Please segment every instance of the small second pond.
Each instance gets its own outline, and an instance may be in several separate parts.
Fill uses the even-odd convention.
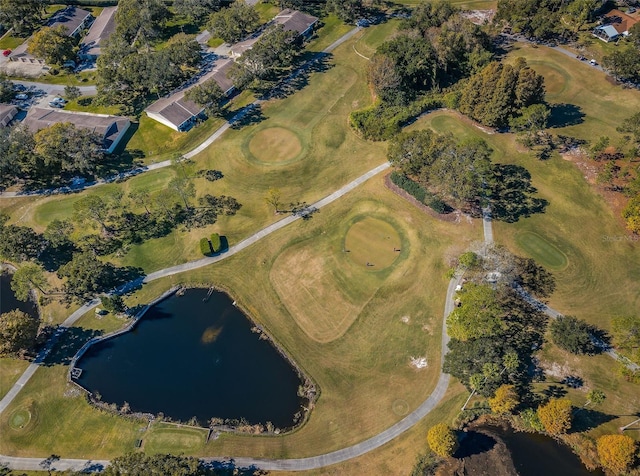
[[[151,307],[132,331],[91,346],[77,364],[83,371],[78,382],[94,394],[98,392],[105,403],[116,403],[120,408],[126,400],[133,412],[161,413],[175,420],[186,421],[194,417],[204,426],[213,417],[228,420],[244,419],[250,424],[272,422],[278,429],[294,426],[295,414],[301,411],[303,401],[298,395],[298,389],[303,383],[297,373],[269,341],[260,339],[260,334],[252,332],[253,324],[232,302],[226,294],[214,291],[209,297],[206,289],[190,289],[182,296],[174,295]]]
[[[31,299],[26,302],[18,300],[10,286],[12,278],[12,274],[7,271],[0,271],[0,314],[2,314],[13,310],[18,309],[36,318],[38,317],[38,311],[37,306]]]

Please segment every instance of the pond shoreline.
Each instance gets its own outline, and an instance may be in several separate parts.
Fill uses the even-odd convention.
[[[165,416],[161,413],[157,414],[145,412],[137,412],[131,413],[128,408],[118,409],[115,403],[110,404],[101,401],[101,397],[95,395],[77,381],[83,372],[76,364],[92,346],[134,330],[148,311],[154,306],[172,296],[181,297],[187,289],[209,290],[209,295],[202,301],[206,302],[214,291],[225,296],[243,315],[251,326],[251,332],[258,334],[258,338],[267,342],[288,365],[302,383],[298,390],[298,396],[301,400],[299,416],[294,416],[293,426],[278,428],[268,424],[249,424],[243,419],[231,419],[212,418],[207,428],[213,431],[248,434],[271,435],[275,436],[293,433],[302,427],[308,420],[311,412],[319,395],[316,384],[306,375],[300,367],[265,329],[243,306],[233,299],[228,291],[220,286],[200,283],[196,284],[189,283],[174,286],[144,306],[132,317],[130,322],[118,330],[90,339],[82,347],[73,357],[67,373],[68,382],[80,389],[95,408],[127,418],[134,418],[151,422],[155,420],[203,428],[196,420],[187,422],[177,421]]]

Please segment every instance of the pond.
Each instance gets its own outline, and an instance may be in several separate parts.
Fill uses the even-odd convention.
[[[162,413],[173,420],[186,421],[194,417],[205,426],[212,417],[230,420],[244,420],[251,424],[273,423],[276,428],[294,427],[297,412],[301,412],[303,401],[298,395],[298,387],[304,384],[297,372],[269,341],[260,338],[261,334],[252,331],[253,324],[232,302],[226,294],[202,289],[189,289],[181,296],[174,295],[151,307],[132,331],[92,345],[80,359],[77,366],[83,371],[77,382],[93,393],[99,393],[103,402],[116,404],[120,407],[127,401],[132,411],[157,414]]]
[[[10,286],[12,277],[12,274],[5,270],[6,271],[0,271],[0,315],[15,309],[18,309],[34,317],[38,318],[38,311],[37,306],[31,299],[26,302],[18,300]]]
[[[491,460],[481,456],[494,448],[498,448],[496,441],[500,441],[505,446],[514,469],[519,476],[538,476],[542,474],[546,476],[605,476],[601,470],[590,471],[585,468],[577,455],[572,452],[570,448],[545,435],[530,433],[516,432],[510,428],[491,425],[475,426],[473,431],[469,431],[462,440],[460,449],[456,456],[464,458],[472,458],[476,454],[475,466],[481,465]],[[494,474],[512,474],[508,469],[510,465],[506,464],[502,472],[497,472]],[[470,460],[466,466],[470,466],[475,462]]]

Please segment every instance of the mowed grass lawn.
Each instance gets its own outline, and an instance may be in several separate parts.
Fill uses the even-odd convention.
[[[152,283],[130,298],[129,305],[148,301],[175,283],[214,283],[228,290],[238,304],[256,319],[318,384],[320,396],[308,422],[292,434],[275,437],[224,435],[204,445],[179,430],[172,438],[170,429],[153,427],[142,436],[149,449],[188,454],[281,457],[310,456],[356,443],[385,429],[419,405],[431,392],[439,374],[442,315],[447,284],[445,256],[455,256],[481,237],[479,223],[449,223],[436,220],[386,189],[381,174],[304,221],[300,220],[253,245],[250,249],[212,266]],[[45,430],[51,435],[30,442],[11,433],[0,435],[5,440],[0,447],[10,453],[19,446],[24,453],[37,454],[41,452],[92,456],[96,453],[116,455],[130,448],[129,428],[136,426],[123,420],[123,431],[116,437],[109,433],[111,422],[96,409],[85,415],[83,401],[73,400],[71,405],[82,409],[75,417],[77,430],[61,432],[47,426],[33,427],[34,436]],[[324,296],[328,306],[346,299],[358,305],[348,323],[337,322],[340,331],[324,339],[313,338],[314,318],[329,318],[323,308],[311,305],[303,316],[292,303],[304,302],[307,291],[295,283],[287,289],[278,288],[281,278],[276,271],[280,261],[301,247],[315,263],[324,262],[315,268],[323,275],[334,276],[338,286],[328,280],[318,279],[315,285],[327,288],[316,292]],[[382,225],[373,228],[388,236],[390,223],[401,238],[402,252],[382,270],[373,270],[352,259],[342,248],[359,215],[373,215]],[[100,451],[74,447],[94,419],[109,427],[102,436],[108,441]],[[37,382],[28,384],[20,396],[23,400],[32,397],[42,405],[48,405],[51,397],[39,393]],[[416,370],[410,366],[410,357],[426,356],[429,364],[426,369]],[[299,275],[308,264],[307,259],[290,266],[291,274]],[[372,244],[382,253],[387,253],[384,238]],[[59,418],[72,419],[71,410],[63,410]],[[337,312],[334,317],[338,321],[342,316]]]
[[[223,172],[224,179],[211,183],[202,178],[194,179],[199,197],[208,194],[234,196],[243,206],[235,217],[220,217],[215,225],[189,232],[181,230],[132,248],[120,261],[124,265],[142,266],[147,272],[199,258],[198,240],[214,231],[226,235],[231,245],[279,218],[265,201],[269,188],[281,189],[284,208],[291,202],[313,202],[329,194],[385,160],[385,145],[365,141],[357,137],[348,126],[348,114],[371,101],[365,78],[366,61],[356,55],[351,46],[354,39],[337,48],[327,71],[312,74],[306,87],[282,100],[274,100],[262,105],[263,121],[227,133],[204,152],[193,159],[191,170],[216,169]],[[176,172],[169,168],[143,174],[119,184],[104,185],[77,195],[45,198],[20,217],[22,223],[32,225],[41,231],[53,218],[69,218],[73,212],[73,204],[84,194],[108,195],[119,189],[126,191],[140,189],[151,190],[152,196],[165,193],[167,185]],[[272,140],[271,132],[286,140],[277,145],[286,155],[285,160],[268,150]]]
[[[515,223],[493,221],[495,241],[504,245],[518,255],[532,257],[554,274],[557,282],[557,289],[550,299],[551,306],[563,313],[576,316],[609,330],[611,318],[618,315],[635,314],[640,307],[640,251],[638,242],[631,241],[628,234],[607,204],[586,181],[577,167],[556,155],[546,162],[533,159],[528,153],[520,153],[511,134],[486,134],[453,112],[439,111],[424,117],[411,127],[431,127],[441,132],[452,130],[457,137],[483,137],[495,151],[494,162],[517,164],[529,170],[538,197],[546,199],[549,203],[544,213],[521,219]]]
[[[601,136],[610,136],[614,145],[622,136],[615,129],[626,119],[640,110],[640,94],[637,90],[627,89],[612,84],[605,74],[596,70],[586,62],[582,62],[547,47],[533,48],[529,45],[517,43],[509,53],[509,58],[523,57],[532,68],[544,76],[547,92],[546,99],[552,106],[556,105],[552,119],[553,128],[551,132],[579,138],[589,141],[594,141]]]

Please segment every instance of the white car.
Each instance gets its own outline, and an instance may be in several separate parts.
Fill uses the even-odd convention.
[[[28,99],[28,95],[22,93],[15,96],[15,98],[19,100],[24,100]]]

